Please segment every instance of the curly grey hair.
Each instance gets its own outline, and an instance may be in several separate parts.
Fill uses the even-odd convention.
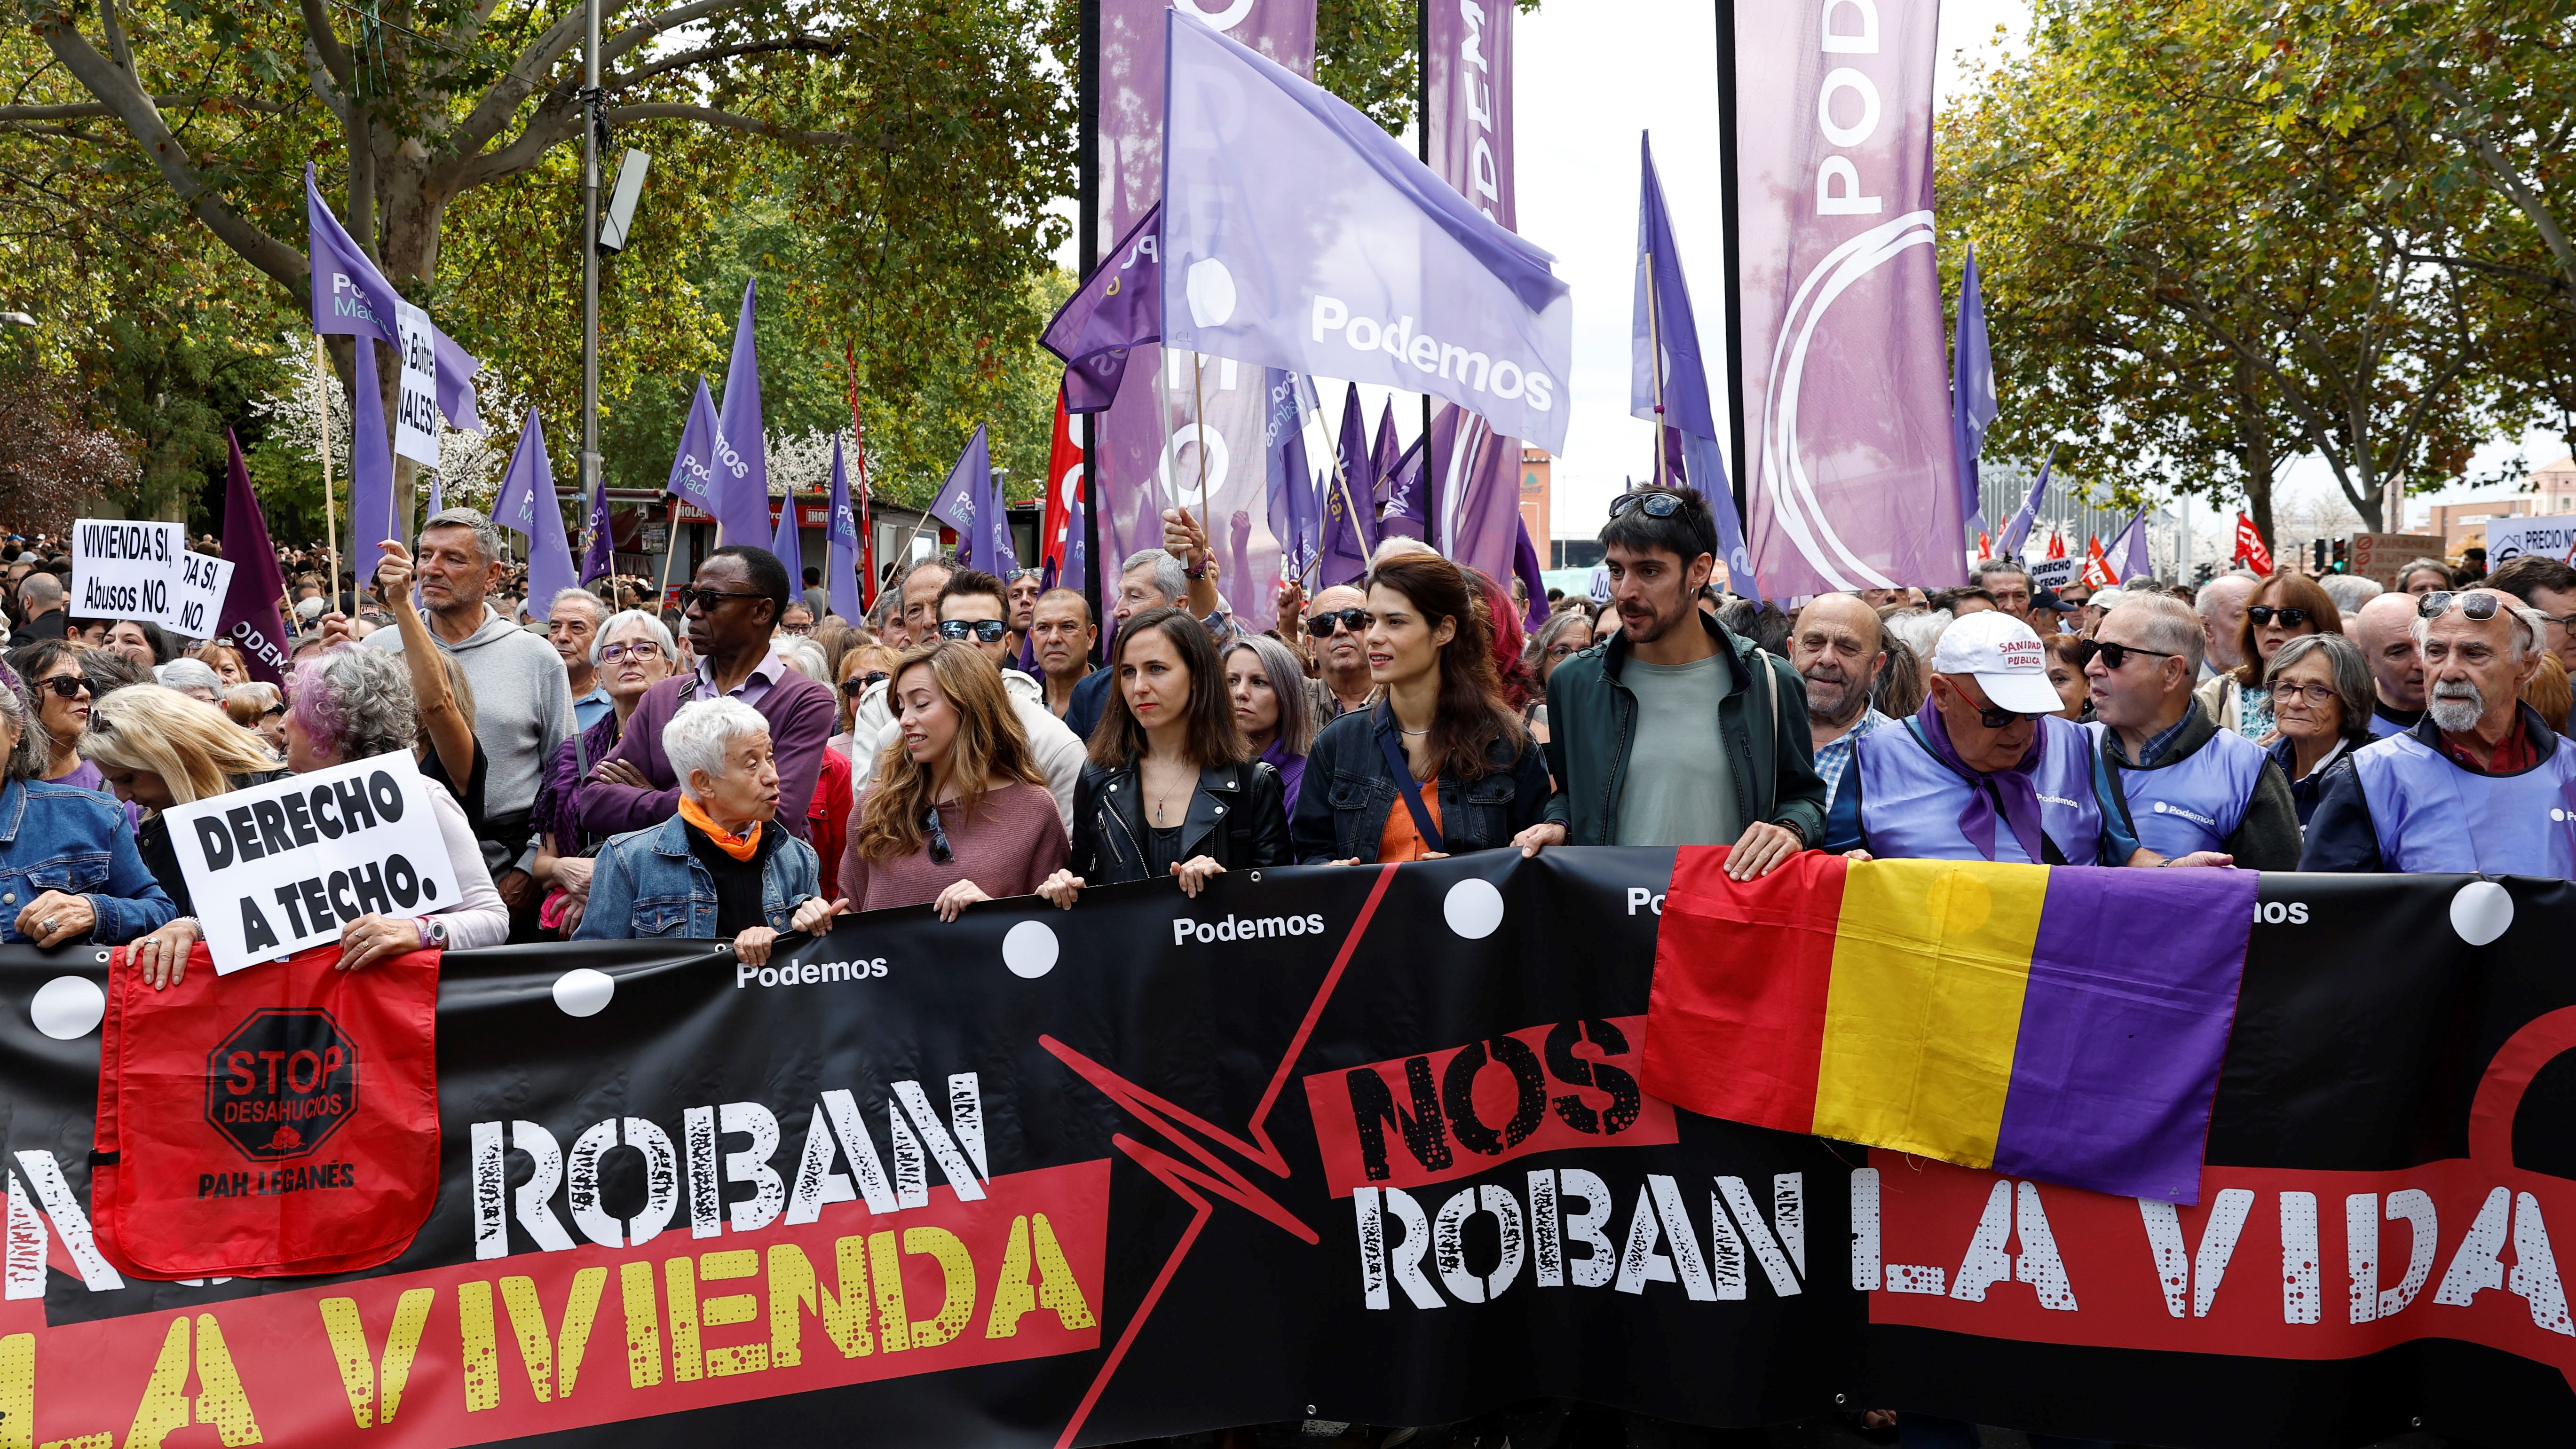
[[[338,764],[412,748],[417,736],[417,703],[403,659],[391,652],[344,644],[299,667],[294,675],[289,716],[311,738],[316,748]]]
[[[16,732],[16,742],[0,765],[0,775],[17,780],[42,778],[50,762],[50,735],[36,722],[37,714],[14,671],[0,671],[0,719]]]
[[[597,627],[589,653],[594,667],[601,662],[601,650],[611,637],[629,627],[642,626],[666,660],[677,661],[678,653],[675,637],[667,625],[653,613],[640,609],[629,609],[612,614]]]
[[[504,559],[504,550],[500,531],[489,516],[471,508],[448,508],[430,517],[422,524],[421,537],[434,528],[455,527],[468,529],[474,534],[482,563],[487,565]],[[415,539],[415,554],[420,545]]]

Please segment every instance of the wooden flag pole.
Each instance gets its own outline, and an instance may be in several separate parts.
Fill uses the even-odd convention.
[[[1666,440],[1663,435],[1665,426],[1664,373],[1659,334],[1660,308],[1655,282],[1654,254],[1649,250],[1646,272],[1650,343],[1650,360],[1653,384],[1656,433],[1654,441],[1655,474],[1657,487],[1667,486]]]
[[[337,612],[340,606],[340,559],[338,554],[331,435],[328,412],[329,366],[324,340],[318,333],[315,338],[317,413],[324,486],[323,490],[326,519],[326,548],[329,572],[326,583],[326,613]],[[358,337],[357,345],[367,345],[369,338]]]
[[[673,494],[671,499],[664,568],[662,572],[661,585],[654,612],[658,616],[660,609],[667,606],[672,565],[675,559],[679,544],[677,533],[678,515],[681,499],[678,494]]]

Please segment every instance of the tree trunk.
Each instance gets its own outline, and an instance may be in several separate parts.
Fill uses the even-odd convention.
[[[2250,365],[2240,357],[2234,362],[2232,388],[2235,397],[2239,463],[2243,471],[2248,514],[2267,551],[2275,547],[2272,499],[2275,464],[2268,422],[2259,393],[2260,385]]]

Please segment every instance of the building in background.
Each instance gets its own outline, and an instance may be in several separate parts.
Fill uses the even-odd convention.
[[[2442,535],[2445,555],[2456,560],[2467,547],[2485,547],[2487,524],[2496,520],[2533,515],[2537,512],[2556,513],[2576,504],[2576,498],[2570,498],[2564,503],[2535,510],[2533,497],[2526,497],[2430,505],[2431,531]],[[2576,486],[2563,486],[2561,492],[2576,493]],[[2564,484],[2576,485],[2576,479],[2567,479]]]
[[[1519,509],[1523,527],[1534,544],[1550,541],[1552,457],[1541,449],[1524,446],[1521,453],[1519,492]]]

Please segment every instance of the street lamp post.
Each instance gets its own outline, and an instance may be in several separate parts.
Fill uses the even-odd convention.
[[[585,521],[595,515],[595,502],[602,485],[598,429],[599,405],[599,274],[600,142],[605,123],[600,72],[601,26],[599,0],[586,0],[585,86],[583,93],[583,221],[581,240],[583,275],[582,438],[580,460],[580,493]]]

